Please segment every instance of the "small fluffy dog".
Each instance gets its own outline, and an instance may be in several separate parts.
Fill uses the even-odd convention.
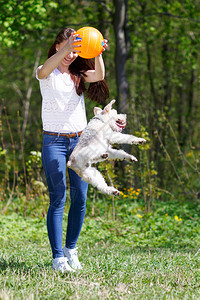
[[[95,168],[91,166],[94,163],[100,162],[107,159],[115,159],[126,160],[132,162],[137,161],[136,157],[129,154],[122,150],[113,149],[111,145],[114,144],[142,144],[146,142],[145,139],[136,137],[128,134],[121,134],[126,125],[126,114],[118,114],[116,110],[111,107],[116,102],[113,99],[103,110],[98,107],[94,108],[94,116],[88,124],[81,135],[79,140],[68,161],[67,166],[72,169],[85,181],[91,184],[105,194],[114,195],[119,195],[120,193],[117,189],[111,186],[108,186],[100,172]]]

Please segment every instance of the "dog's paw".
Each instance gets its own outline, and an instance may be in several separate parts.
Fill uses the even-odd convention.
[[[137,138],[133,140],[132,143],[133,144],[138,145],[139,144],[143,144],[147,141],[143,138]]]
[[[109,153],[105,153],[101,155],[102,160],[103,159],[107,159],[109,155],[107,154]]]
[[[112,195],[117,196],[119,196],[121,194],[120,191],[116,190],[112,192]]]
[[[111,193],[115,196],[119,196],[121,194],[120,191],[116,190]]]
[[[137,158],[131,155],[129,159],[130,162],[137,162],[138,161]]]
[[[108,187],[107,192],[107,194],[111,195],[118,196],[121,194],[120,191],[119,192],[116,188],[112,187]]]
[[[146,141],[144,138],[139,138],[138,144],[144,144]]]

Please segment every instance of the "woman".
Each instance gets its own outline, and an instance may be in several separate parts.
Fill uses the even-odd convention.
[[[48,186],[50,198],[50,203],[47,215],[47,229],[53,255],[53,269],[63,272],[73,271],[82,268],[77,255],[76,245],[81,229],[85,215],[87,191],[88,184],[82,180],[73,170],[68,169],[70,184],[70,193],[71,203],[68,218],[68,222],[65,247],[62,250],[63,220],[63,214],[66,197],[66,163],[78,141],[80,134],[87,124],[83,92],[86,92],[87,97],[100,103],[105,101],[109,95],[107,86],[104,80],[105,70],[103,59],[101,54],[95,58],[95,63],[93,59],[83,59],[77,55],[81,50],[81,45],[76,45],[76,35],[74,30],[70,28],[65,28],[59,32],[49,51],[48,58],[43,65],[38,68],[36,77],[39,80],[42,97],[43,145],[42,150],[42,161]],[[85,82],[91,83],[89,87],[86,91]],[[104,50],[108,46],[105,41]]]

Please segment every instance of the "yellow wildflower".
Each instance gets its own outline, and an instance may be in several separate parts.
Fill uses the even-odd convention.
[[[137,214],[137,217],[141,218],[143,217],[139,214]]]
[[[173,218],[175,218],[175,220],[179,222],[180,221],[182,221],[182,218],[179,218],[177,215]]]

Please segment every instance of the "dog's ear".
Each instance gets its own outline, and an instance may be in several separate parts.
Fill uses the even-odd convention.
[[[102,111],[103,110],[99,107],[94,107],[94,113],[95,117],[96,115],[101,113]]]
[[[113,99],[108,105],[104,107],[104,112],[108,113],[109,112],[111,111],[112,107],[112,106],[115,102],[116,100]]]

